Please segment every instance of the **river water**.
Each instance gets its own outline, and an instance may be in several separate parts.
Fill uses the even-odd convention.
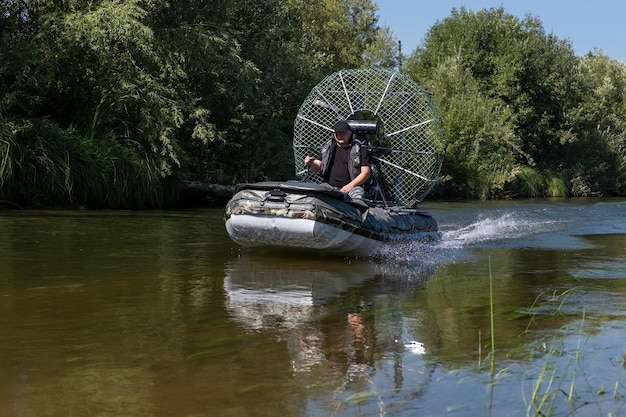
[[[0,215],[0,416],[38,417],[75,416],[181,417],[216,416],[427,416],[626,415],[626,199],[558,199],[503,202],[424,203],[438,221],[444,236],[440,242],[428,244],[409,243],[386,247],[375,258],[355,259],[244,251],[229,240],[224,228],[222,210],[136,212],[116,211],[7,211]]]

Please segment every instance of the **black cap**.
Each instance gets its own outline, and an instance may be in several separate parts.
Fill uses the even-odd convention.
[[[336,133],[352,131],[347,121],[345,120],[341,120],[337,122],[334,127],[334,132]]]

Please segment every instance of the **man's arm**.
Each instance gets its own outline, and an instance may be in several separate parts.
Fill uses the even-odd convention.
[[[347,193],[356,186],[359,186],[365,183],[369,179],[371,172],[370,165],[362,165],[361,168],[361,172],[349,183],[342,187],[340,191]]]
[[[322,164],[321,160],[316,159],[310,156],[306,156],[304,159],[304,165],[312,172],[317,172],[321,170],[321,164]]]

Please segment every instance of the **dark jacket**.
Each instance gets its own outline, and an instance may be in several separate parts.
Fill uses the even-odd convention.
[[[348,163],[348,167],[351,180],[353,180],[361,173],[361,152],[366,150],[362,143],[359,140],[352,138],[349,144],[349,159],[352,163]],[[335,139],[330,139],[323,147],[320,155],[321,165],[321,169],[320,173],[325,180],[329,171],[333,148],[336,144]]]

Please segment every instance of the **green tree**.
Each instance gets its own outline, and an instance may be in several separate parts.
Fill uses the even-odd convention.
[[[293,122],[300,105],[313,86],[330,73],[343,68],[359,67],[366,64],[366,51],[374,49],[368,45],[380,39],[381,29],[377,26],[376,9],[371,0],[329,0],[321,2],[312,2],[300,0],[238,0],[234,11],[236,34],[241,50],[241,56],[253,63],[257,71],[253,88],[255,92],[247,103],[251,116],[236,132],[236,137],[230,139],[223,158],[217,158],[227,161],[231,180],[287,179],[293,176],[291,146]]]
[[[567,168],[567,175],[571,179],[570,190],[572,195],[584,195],[603,192],[623,194],[626,190],[626,64],[620,61],[612,60],[599,50],[581,58],[578,67],[578,86],[583,92],[581,103],[567,115],[577,127],[579,141],[571,145],[573,149],[561,163]]]
[[[522,141],[514,134],[513,117],[510,109],[482,92],[477,81],[467,69],[463,68],[457,57],[448,57],[431,72],[429,84],[432,91],[436,91],[435,100],[441,104],[440,110],[445,118],[445,126],[448,143],[444,165],[442,185],[446,195],[469,198],[474,197],[486,198],[495,195],[503,195],[507,183],[513,179],[519,170],[518,157],[524,157],[520,147]]]
[[[179,77],[169,79],[176,84],[172,87],[178,92],[177,100],[182,110],[182,124],[177,133],[178,142],[185,152],[182,170],[185,177],[201,180],[230,183],[236,178],[244,178],[251,173],[244,171],[255,163],[236,158],[242,139],[249,137],[247,129],[249,122],[254,119],[254,104],[258,97],[258,70],[255,64],[244,57],[235,21],[240,2],[226,0],[208,3],[189,0],[184,0],[154,9],[150,16],[150,26],[155,28],[154,32],[160,46],[160,55],[168,57],[168,64]]]
[[[576,194],[574,184],[582,176],[596,178],[587,182],[596,192],[608,189],[608,183],[596,179],[613,175],[617,172],[613,156],[603,151],[608,138],[598,134],[593,126],[598,120],[590,115],[580,117],[586,111],[580,104],[592,95],[594,82],[585,77],[568,41],[546,34],[539,20],[530,16],[521,20],[505,12],[503,8],[474,11],[452,9],[451,15],[430,29],[421,48],[415,51],[406,66],[407,72],[437,92],[442,72],[455,80],[461,73],[466,80],[453,86],[456,91],[445,94],[439,101],[440,107],[452,110],[444,115],[447,125],[454,127],[448,131],[449,148],[453,169],[468,167],[461,171],[467,180],[459,177],[459,172],[448,172],[457,182],[454,187],[475,190],[475,196],[496,197],[502,194],[549,195]],[[593,157],[585,157],[585,152],[590,146],[596,151]],[[481,179],[479,189],[472,185],[477,177]],[[472,144],[473,153],[465,149],[468,143]],[[449,69],[441,68],[442,63],[451,64]],[[471,123],[478,118],[482,123]],[[472,110],[462,111],[464,107]]]
[[[0,71],[3,87],[8,87],[0,100],[4,119],[13,127],[8,150],[13,162],[4,174],[9,179],[1,190],[3,198],[9,198],[21,204],[89,204],[95,206],[152,206],[162,204],[165,180],[180,163],[174,133],[180,124],[180,112],[173,97],[174,92],[164,80],[169,80],[167,67],[155,51],[153,32],[143,22],[147,12],[136,2],[69,2],[33,1],[5,10],[4,17],[14,22],[10,34],[2,38],[5,54],[12,58],[10,66],[3,66]]]
[[[94,206],[156,206],[166,203],[171,185],[181,178],[198,179],[226,183],[292,176],[290,146],[293,119],[302,100],[320,79],[339,68],[364,66],[366,55],[376,52],[373,43],[386,47],[375,14],[376,8],[370,0],[329,0],[322,2],[263,0],[168,1],[162,0],[68,0],[8,0],[0,4],[0,146],[4,152],[0,167],[0,199],[26,204],[88,204]],[[378,50],[378,57],[389,56]]]
[[[372,42],[366,45],[364,52],[364,64],[368,66],[388,68],[394,68],[398,67],[399,63],[398,61],[400,52],[398,46],[398,41],[388,26],[379,27],[372,39]]]

